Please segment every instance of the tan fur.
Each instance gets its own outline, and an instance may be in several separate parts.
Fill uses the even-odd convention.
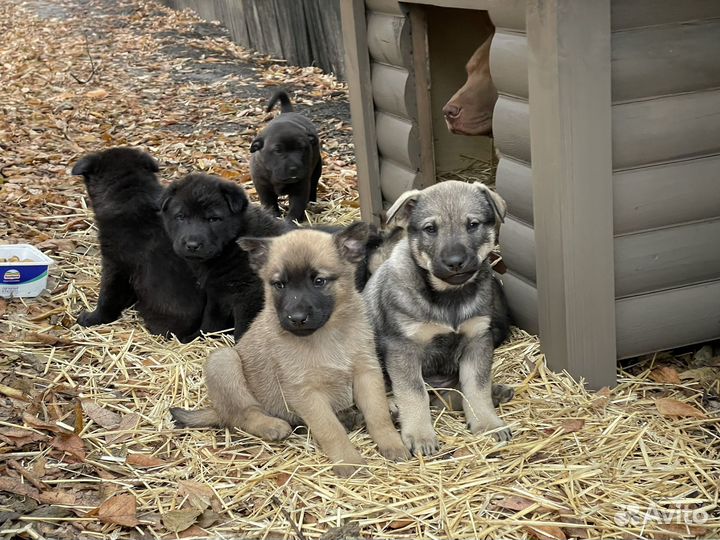
[[[303,229],[272,240],[267,262],[259,272],[266,286],[266,298],[272,298],[270,282],[288,266],[312,267],[340,277],[329,285],[335,298],[335,309],[325,325],[309,336],[299,337],[282,329],[272,301],[267,301],[264,309],[233,349],[221,349],[210,355],[205,368],[206,381],[216,421],[209,424],[237,427],[265,439],[275,440],[287,437],[293,424],[304,423],[323,450],[333,462],[348,464],[335,466],[336,473],[345,476],[353,473],[364,460],[352,445],[336,413],[351,406],[354,400],[364,416],[371,436],[384,456],[391,459],[402,459],[408,454],[390,418],[382,373],[375,353],[374,338],[362,298],[354,288],[354,266],[342,258],[331,234]],[[187,425],[203,425],[193,417],[213,420],[212,414],[202,411],[181,412],[180,420]]]

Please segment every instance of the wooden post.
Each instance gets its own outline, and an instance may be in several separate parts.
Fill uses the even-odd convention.
[[[360,195],[361,216],[364,220],[379,223],[382,206],[382,197],[380,186],[379,161],[377,147],[369,55],[367,41],[366,16],[364,0],[340,0],[347,82],[350,89],[350,104],[353,127],[353,136],[356,155],[358,188]]]
[[[610,0],[527,0],[527,15],[529,97],[539,322],[541,342],[549,365],[554,370],[565,369],[576,377],[584,377],[592,389],[616,383],[616,346],[613,229],[611,101],[611,59]]]

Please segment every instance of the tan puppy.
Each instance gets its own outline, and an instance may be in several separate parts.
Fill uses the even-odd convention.
[[[362,298],[354,286],[355,264],[363,258],[368,234],[368,224],[357,223],[336,234],[312,230],[297,230],[276,238],[240,239],[238,243],[248,252],[250,262],[264,282],[266,305],[234,348],[221,349],[211,354],[205,366],[205,376],[212,408],[193,411],[170,409],[176,424],[189,427],[216,426],[236,427],[268,440],[278,440],[289,436],[293,425],[304,423],[331,461],[347,464],[335,466],[336,473],[346,477],[365,461],[353,446],[336,414],[355,403],[363,414],[370,434],[382,455],[393,460],[405,458],[408,454],[390,418],[382,373],[376,354],[373,334]]]

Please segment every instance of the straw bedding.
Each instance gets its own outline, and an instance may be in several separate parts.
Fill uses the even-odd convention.
[[[174,538],[178,537],[329,538],[664,538],[720,535],[718,399],[717,358],[706,358],[699,367],[690,357],[646,357],[620,370],[618,387],[592,392],[566,374],[547,370],[536,338],[518,330],[496,353],[495,380],[516,386],[516,397],[500,411],[516,435],[509,445],[467,432],[461,413],[435,410],[433,414],[442,445],[440,455],[396,464],[383,461],[362,428],[350,435],[369,463],[367,476],[338,480],[308,434],[298,429],[287,441],[270,444],[236,431],[172,429],[169,406],[195,407],[205,403],[201,367],[210,350],[231,344],[227,336],[209,336],[186,345],[148,335],[131,310],[115,323],[86,330],[74,324],[74,315],[96,301],[100,268],[92,216],[81,197],[82,187],[53,162],[68,163],[82,151],[103,145],[99,140],[86,141],[66,127],[38,134],[45,139],[33,149],[29,133],[13,134],[24,146],[3,162],[1,222],[7,241],[30,240],[56,259],[48,292],[36,299],[0,302],[0,493],[0,536],[30,538]],[[358,217],[350,152],[341,130],[326,130],[332,162],[320,203],[314,209],[314,221],[349,222]],[[168,178],[193,165],[217,173],[248,148],[243,138],[186,153],[177,144],[193,145],[193,137],[161,131],[154,151],[168,167]],[[118,47],[130,46],[133,25],[188,27],[198,23],[190,14],[156,16],[156,5],[128,1],[137,11],[130,15],[108,15],[102,25],[129,19],[115,29]],[[27,39],[41,40],[44,27],[78,24],[72,2],[56,3],[70,13],[68,21],[44,21],[6,3],[0,10],[3,20],[15,19]],[[306,86],[319,88],[319,100],[334,99],[339,87],[313,71]],[[17,115],[31,116],[20,83],[7,89]],[[104,112],[102,102],[82,105],[87,87],[62,97],[83,110]],[[84,44],[74,36],[64,53],[79,62],[85,55]],[[156,128],[137,124],[128,128],[128,142],[137,141]],[[297,73],[293,68],[267,67],[251,56],[265,81],[269,72]],[[96,43],[93,54],[100,58],[109,51]],[[2,132],[7,141],[11,127],[6,117]],[[225,52],[232,47],[221,40],[212,42]],[[187,114],[199,114],[197,105],[189,104]],[[259,101],[250,116],[261,117]],[[215,165],[202,161],[211,153]],[[106,77],[103,87],[115,91]]]

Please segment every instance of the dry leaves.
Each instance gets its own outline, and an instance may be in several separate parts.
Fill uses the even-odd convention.
[[[663,366],[655,369],[651,372],[650,377],[652,380],[658,383],[664,384],[681,385],[682,382],[678,373],[673,367],[667,366]]]
[[[22,483],[18,478],[0,477],[0,491],[4,491],[31,498],[44,504],[67,505],[73,505],[76,501],[75,496],[68,492],[52,489],[40,490],[28,484]]]
[[[97,509],[97,514],[100,520],[104,523],[114,524],[129,527],[133,527],[139,524],[136,516],[137,510],[137,502],[135,496],[131,494],[117,494],[104,501]]]
[[[187,529],[193,525],[202,513],[202,511],[197,509],[185,509],[183,510],[174,510],[167,512],[162,515],[162,522],[166,529],[172,532],[178,533]]]
[[[133,466],[140,468],[152,468],[159,467],[167,465],[167,462],[161,459],[151,455],[136,453],[130,454],[126,457],[126,463]]]
[[[90,400],[83,400],[81,406],[86,415],[97,424],[106,429],[113,429],[118,427],[121,421],[121,417],[116,413],[105,408]]]
[[[562,529],[553,525],[526,525],[525,528],[532,538],[539,540],[566,540],[566,536]]]
[[[187,497],[190,504],[198,510],[203,511],[210,507],[214,499],[214,492],[209,486],[198,482],[187,480],[182,480],[178,482],[178,494],[182,497]]]
[[[60,433],[49,443],[55,448],[73,457],[79,461],[85,461],[86,456],[84,443],[80,437],[74,434],[66,434]]]
[[[686,417],[705,418],[707,415],[695,407],[686,403],[670,398],[659,398],[655,400],[655,404],[659,413],[667,417]]]

